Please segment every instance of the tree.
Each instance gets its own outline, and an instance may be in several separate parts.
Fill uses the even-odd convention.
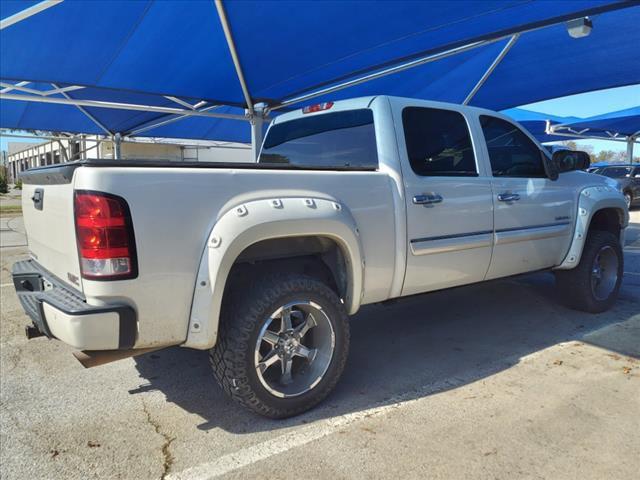
[[[568,140],[570,141],[562,141],[560,144],[570,150],[576,151],[574,150],[580,150],[578,147],[576,142],[572,140]]]
[[[7,174],[7,170],[5,166],[0,166],[0,193],[5,194],[3,193],[8,193]]]

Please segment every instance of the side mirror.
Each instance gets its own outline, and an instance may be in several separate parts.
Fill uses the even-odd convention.
[[[559,176],[559,172],[557,167],[555,163],[547,157],[544,152],[540,149],[540,154],[542,159],[543,165],[548,178],[553,181],[558,180]]]
[[[553,152],[552,161],[559,173],[577,170],[586,170],[590,165],[590,157],[588,153],[581,151],[560,150]]]

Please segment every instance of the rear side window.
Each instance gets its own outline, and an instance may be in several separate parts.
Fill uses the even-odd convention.
[[[259,163],[285,163],[299,166],[314,167],[343,167],[378,168],[378,162],[372,110],[360,109],[311,116],[277,124],[270,128],[264,143],[259,159]]]
[[[406,107],[402,113],[404,133],[410,165],[415,173],[422,176],[478,176],[471,139],[466,121],[462,114],[454,111],[438,109],[417,107]]]
[[[546,177],[541,151],[531,139],[517,127],[511,123],[495,117],[484,115],[480,115],[480,121],[487,146],[492,170],[494,177]]]

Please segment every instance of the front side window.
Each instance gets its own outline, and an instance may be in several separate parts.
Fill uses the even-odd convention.
[[[420,107],[407,107],[402,111],[403,125],[408,157],[411,167],[416,174],[423,176],[478,176],[471,139],[466,121],[463,115],[454,111]]]
[[[480,121],[487,146],[492,170],[494,177],[546,177],[541,151],[533,141],[517,127],[511,123],[496,117],[481,115]]]
[[[304,117],[274,125],[268,131],[259,159],[259,163],[283,163],[307,167],[357,167],[374,169],[378,167],[377,150],[372,111],[368,109],[358,109]]]

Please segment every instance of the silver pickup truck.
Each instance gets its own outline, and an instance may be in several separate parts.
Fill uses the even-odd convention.
[[[378,96],[316,105],[278,116],[270,125],[257,164],[94,160],[33,169],[23,174],[23,208],[31,259],[15,264],[12,275],[20,301],[33,321],[26,334],[59,339],[79,350],[86,366],[173,345],[209,350],[214,377],[231,397],[259,414],[279,418],[297,414],[319,403],[335,386],[348,359],[349,317],[365,304],[534,271],[553,270],[566,303],[588,312],[602,312],[616,300],[623,272],[622,242],[629,217],[624,197],[613,180],[579,171],[589,165],[582,152],[558,151],[553,158],[524,130],[500,113],[470,107],[417,100]]]

